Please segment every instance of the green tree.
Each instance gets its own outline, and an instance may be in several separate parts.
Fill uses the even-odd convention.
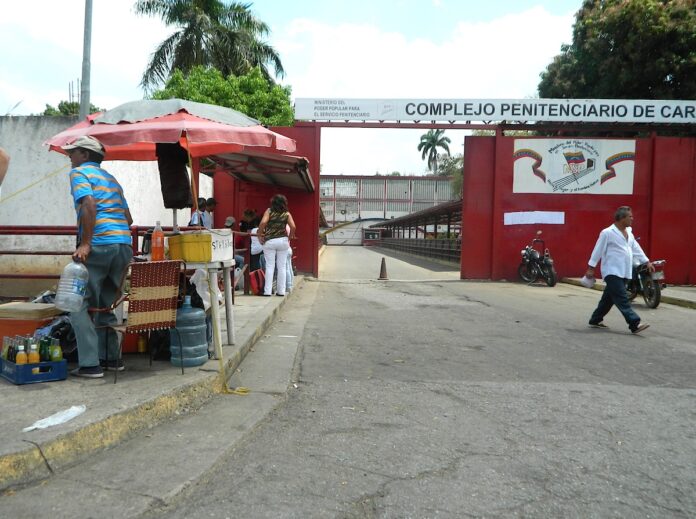
[[[159,16],[167,26],[176,26],[175,32],[162,42],[153,53],[142,78],[141,84],[147,90],[151,90],[168,79],[175,70],[179,69],[186,73],[196,66],[215,67],[226,76],[244,74],[258,66],[266,79],[272,79],[267,66],[272,65],[276,77],[283,77],[284,71],[280,58],[274,48],[262,40],[269,32],[268,25],[256,18],[250,11],[250,4],[220,0],[137,0],[134,7],[136,13],[151,16]]]
[[[255,68],[246,74],[238,76],[229,75],[226,79],[218,69],[195,66],[186,77],[180,70],[175,71],[163,89],[153,93],[152,99],[163,99],[178,98],[232,108],[258,120],[264,125],[273,126],[292,126],[294,119],[294,114],[291,102],[291,87],[278,85],[265,78],[259,68]]]
[[[421,136],[417,149],[422,152],[422,160],[427,160],[428,168],[435,174],[437,174],[438,162],[438,148],[441,148],[446,151],[448,155],[450,154],[449,145],[452,141],[443,135],[445,130],[439,129],[437,130],[430,130],[425,134]]]
[[[390,173],[390,176],[401,176],[401,173],[397,171],[394,171]]]
[[[47,103],[44,112],[40,115],[49,116],[75,116],[79,115],[80,109],[80,103],[78,102],[60,101],[57,108]],[[100,108],[99,108],[92,104],[90,104],[90,113],[95,113],[105,110]]]
[[[572,43],[561,46],[561,54],[555,57],[542,74],[538,89],[541,97],[554,98],[696,99],[696,0],[585,0],[576,15]]]
[[[450,177],[451,191],[461,197],[463,180],[463,154],[447,155],[438,155],[438,166],[437,170],[440,175]]]

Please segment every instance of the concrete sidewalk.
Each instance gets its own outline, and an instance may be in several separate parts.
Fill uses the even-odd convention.
[[[661,297],[661,302],[688,308],[696,309],[696,286],[690,285],[686,286],[672,285],[668,285],[662,290]],[[563,278],[560,282],[581,286],[580,278]],[[593,289],[600,291],[604,291],[604,282],[598,279]]]
[[[146,354],[123,354],[127,370],[118,374],[118,383],[114,384],[113,372],[106,372],[103,379],[86,379],[70,376],[64,381],[16,386],[0,378],[0,466],[0,489],[44,478],[134,436],[139,432],[197,409],[213,396],[226,390],[228,380],[254,344],[271,324],[282,307],[290,301],[296,291],[302,289],[303,277],[297,276],[293,293],[283,298],[248,296],[237,293],[234,307],[236,344],[223,346],[224,363],[211,359],[203,366],[186,369],[184,374],[169,362],[154,361],[151,368]],[[24,433],[22,429],[45,417],[80,404],[87,406],[86,412],[65,424]],[[223,341],[226,337],[223,308],[221,322]]]

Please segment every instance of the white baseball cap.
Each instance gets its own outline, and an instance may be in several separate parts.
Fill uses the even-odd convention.
[[[89,136],[81,136],[76,139],[73,143],[62,146],[61,145],[61,149],[68,151],[78,148],[83,148],[94,152],[101,155],[102,157],[106,154],[103,146],[98,140],[93,137]]]

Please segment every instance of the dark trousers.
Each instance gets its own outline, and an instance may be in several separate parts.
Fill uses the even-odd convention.
[[[117,320],[113,312],[96,313],[93,320],[88,312],[88,308],[100,308],[109,307],[115,301],[119,294],[124,272],[128,267],[132,257],[132,248],[130,244],[94,245],[85,263],[89,273],[89,277],[85,296],[81,310],[70,314],[70,318],[77,340],[79,367],[91,367],[98,366],[101,360],[106,359],[108,350],[108,358],[114,361],[118,356],[118,338],[114,330],[104,328],[104,332],[97,333],[95,326],[100,327],[115,324]]]
[[[631,330],[635,330],[640,322],[640,318],[632,308],[629,301],[626,289],[626,280],[617,276],[609,275],[604,278],[605,286],[602,296],[597,307],[590,318],[590,324],[596,324],[602,321],[604,317],[609,311],[614,304],[623,315]]]

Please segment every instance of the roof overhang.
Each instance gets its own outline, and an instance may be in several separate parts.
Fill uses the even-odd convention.
[[[242,153],[219,153],[208,157],[215,165],[214,170],[223,170],[238,180],[245,182],[264,184],[301,190],[311,193],[316,190],[308,168],[309,164],[308,160],[303,157],[273,153],[268,153],[253,151],[246,151]]]

